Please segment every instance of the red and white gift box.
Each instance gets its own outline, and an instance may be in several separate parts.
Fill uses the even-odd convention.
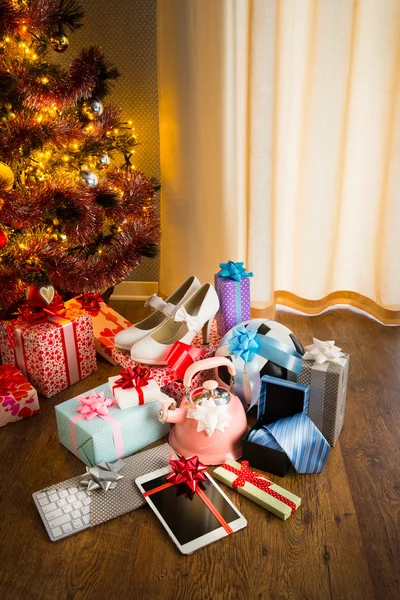
[[[14,365],[0,365],[0,428],[9,424],[29,417],[35,414],[39,413],[39,404],[37,392],[21,373]]]
[[[114,398],[120,409],[124,409],[145,404],[159,400],[161,393],[156,381],[150,377],[150,372],[148,368],[141,365],[136,365],[135,368],[131,368],[123,369],[120,374],[109,378],[109,384]]]
[[[16,365],[37,390],[41,394],[46,397],[52,396],[95,371],[97,367],[96,360],[96,351],[94,343],[92,321],[91,315],[84,311],[69,308],[62,317],[52,317],[51,321],[36,324],[23,322],[7,321],[0,323],[0,350],[3,362]]]

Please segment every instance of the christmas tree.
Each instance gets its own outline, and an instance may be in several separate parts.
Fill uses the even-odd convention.
[[[140,261],[142,256],[155,256],[159,239],[159,224],[154,199],[157,183],[136,170],[132,164],[132,157],[137,141],[131,122],[121,122],[120,110],[103,102],[119,74],[106,60],[100,48],[93,46],[82,51],[66,70],[51,62],[53,52],[64,53],[69,47],[68,35],[82,26],[83,10],[74,0],[0,0],[0,308],[4,311],[23,299],[28,285],[33,284],[38,287],[51,284],[60,292],[80,293],[100,291],[121,281]]]

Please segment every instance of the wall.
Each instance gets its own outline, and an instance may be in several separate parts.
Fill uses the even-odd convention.
[[[120,71],[121,75],[112,93],[108,96],[107,101],[119,106],[122,110],[123,120],[133,120],[138,139],[141,145],[137,147],[134,164],[148,176],[160,177],[157,78],[156,47],[156,0],[80,0],[85,11],[84,28],[70,36],[70,47],[64,55],[55,56],[54,61],[59,57],[60,61],[69,63],[79,52],[84,47],[94,44],[101,46],[108,60]],[[158,259],[144,259],[142,264],[132,274],[128,279],[138,281],[158,281]]]

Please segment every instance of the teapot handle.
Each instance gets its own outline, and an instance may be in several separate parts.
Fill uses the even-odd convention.
[[[211,369],[221,366],[226,366],[233,378],[236,373],[236,369],[231,360],[225,357],[212,357],[210,358],[204,359],[194,363],[188,367],[184,375],[183,383],[187,391],[189,389],[192,379],[195,374],[200,371]]]

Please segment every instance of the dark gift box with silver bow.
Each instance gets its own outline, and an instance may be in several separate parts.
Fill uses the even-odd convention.
[[[310,386],[309,406],[308,415],[332,447],[335,445],[343,426],[344,420],[350,355],[341,352],[340,348],[336,347],[334,341],[328,341],[324,342],[314,338],[312,345],[305,347],[306,352],[303,357],[301,373],[297,377],[297,382],[306,385]]]

